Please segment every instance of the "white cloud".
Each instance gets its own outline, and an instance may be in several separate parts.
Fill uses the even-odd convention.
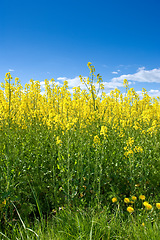
[[[116,82],[110,81],[112,82],[103,82],[105,92],[112,90],[116,88],[123,87],[123,81],[122,83],[120,82]]]
[[[13,69],[9,69],[9,73],[10,72],[16,71]]]
[[[80,80],[79,76],[74,77],[76,78],[66,78],[66,79],[68,83],[68,87],[71,88],[81,86],[79,87],[84,88],[83,85]]]
[[[112,74],[117,74],[121,71],[118,69],[117,71],[113,71]]]
[[[40,85],[43,89],[45,85],[45,83],[46,82],[42,81],[41,80]]]
[[[143,67],[139,67],[137,71],[137,72],[145,69],[144,65]]]
[[[138,68],[137,72],[133,74],[120,75],[122,76],[112,78],[111,81],[107,82],[103,82],[104,86],[104,90],[107,94],[111,92],[110,91],[116,89],[114,88],[119,88],[123,87],[123,83],[124,79],[127,79],[129,84],[136,84],[136,82],[146,82],[151,83],[155,82],[156,83],[160,83],[160,68],[158,69],[147,70],[143,67],[139,68]],[[73,87],[77,87],[80,86],[81,90],[86,89],[86,86],[80,82],[79,76],[74,77],[76,78],[58,77],[57,80],[54,82],[60,86],[63,86],[63,82],[66,81],[68,82],[68,86],[70,90],[71,93],[73,93]],[[152,90],[148,91],[149,96],[154,97],[160,96],[160,90],[156,90],[150,89]],[[45,83],[46,82],[42,81],[40,83],[42,91],[44,89]],[[137,91],[137,92],[141,98],[142,96],[142,91]],[[116,70],[118,71],[117,72],[113,74],[117,74],[120,70]]]
[[[122,83],[124,79],[130,80],[132,81],[143,82],[154,83],[152,82],[159,83],[160,83],[160,68],[156,69],[149,70],[145,70],[145,68],[143,67],[139,68],[138,68],[137,72],[133,74],[130,74],[122,75],[118,77],[112,78],[112,81],[115,82],[121,82],[122,80]]]
[[[160,91],[158,90],[154,90],[152,89],[148,92],[149,96],[154,97],[160,97]]]
[[[66,81],[68,79],[65,77],[58,77],[57,80],[60,81]]]
[[[153,94],[155,94],[159,93],[159,90],[155,90],[151,89],[149,92]]]
[[[156,97],[154,98],[160,97],[160,91],[158,90],[154,90],[152,89],[147,92],[150,97]],[[143,96],[142,91],[136,91],[136,92],[142,100]]]

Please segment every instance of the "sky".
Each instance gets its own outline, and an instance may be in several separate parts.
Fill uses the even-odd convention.
[[[13,78],[12,83],[15,77],[19,77],[23,87],[31,79],[40,81],[43,89],[44,80],[54,78],[59,84],[63,84],[64,79],[68,81],[69,88],[80,86],[79,75],[86,77],[90,74],[86,63],[90,62],[95,66],[96,74],[101,74],[105,88],[105,92],[108,93],[115,88],[125,91],[122,80],[127,79],[130,85],[141,95],[142,88],[146,89],[150,96],[160,96],[160,4],[160,0],[136,0],[132,1],[124,0],[56,0],[29,0],[25,1],[15,0],[1,0],[0,7],[0,82],[4,82],[5,73],[10,72]]]

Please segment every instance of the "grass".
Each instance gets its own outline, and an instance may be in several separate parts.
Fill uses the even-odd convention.
[[[5,235],[9,239],[40,239],[44,240],[51,239],[67,240],[72,239],[87,239],[91,240],[120,239],[145,239],[158,239],[160,233],[159,220],[152,222],[143,215],[141,217],[128,214],[128,216],[124,216],[125,214],[118,209],[113,213],[110,212],[109,208],[104,208],[94,209],[94,208],[82,210],[83,209],[74,209],[66,208],[59,211],[55,214],[55,213],[47,219],[43,219],[43,224],[37,219],[32,224],[28,222],[18,221],[14,224],[11,232]],[[145,223],[141,222],[146,218]],[[32,225],[32,229],[30,228]]]

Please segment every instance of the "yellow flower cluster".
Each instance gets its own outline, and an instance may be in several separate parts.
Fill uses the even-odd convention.
[[[103,135],[105,139],[107,136],[107,127],[105,126],[101,126],[100,135]]]
[[[0,127],[14,123],[24,129],[29,127],[38,123],[45,125],[49,128],[62,129],[62,131],[68,131],[71,129],[79,128],[84,130],[95,121],[102,123],[101,127],[97,136],[106,138],[110,130],[112,130],[118,133],[121,138],[125,137],[125,129],[132,128],[144,134],[157,134],[156,130],[160,125],[160,107],[159,100],[148,96],[147,92],[143,89],[143,99],[140,99],[138,95],[133,88],[129,89],[127,79],[124,80],[124,85],[126,88],[126,92],[125,96],[117,89],[111,91],[109,96],[103,91],[104,87],[102,83],[102,78],[99,74],[95,75],[95,68],[89,61],[88,66],[90,71],[89,76],[87,79],[80,76],[82,83],[86,86],[86,90],[81,90],[80,86],[72,89],[73,94],[72,95],[66,80],[61,88],[52,78],[50,81],[46,79],[44,82],[34,81],[32,78],[23,88],[18,78],[12,83],[12,77],[10,73],[6,73],[5,78],[5,82],[1,83],[0,96]],[[142,147],[135,144],[133,137],[129,137],[126,143],[125,152],[126,157],[131,156],[135,153],[140,153],[143,151]],[[45,90],[42,94],[41,87],[43,85]],[[96,137],[93,142],[99,142],[98,138]]]
[[[123,154],[127,157],[133,156],[134,153],[142,153],[143,152],[143,148],[140,146],[134,146],[134,139],[130,137],[129,138],[127,142],[126,141],[126,146],[124,147],[125,153]]]
[[[133,207],[134,205],[135,207],[135,202],[137,201],[137,197],[135,196],[130,197],[132,198],[124,198],[124,203],[127,204],[131,204],[131,205],[127,207],[127,211],[130,213],[133,213],[135,211]],[[142,202],[144,207],[145,207],[146,210],[152,210],[153,206],[149,203],[146,201],[144,201],[146,199],[145,195],[141,195],[140,194],[139,199],[143,201],[144,202]],[[112,199],[112,203],[114,203],[118,202],[118,201],[117,197],[113,197]],[[156,208],[160,210],[160,203],[156,203],[155,206],[156,204]]]
[[[96,147],[96,146],[102,144],[100,142],[100,138],[96,135],[95,137],[94,135],[94,139],[93,142],[94,142],[93,146]]]
[[[151,210],[152,209],[152,205],[147,202],[143,202],[144,207],[145,205],[146,210]]]

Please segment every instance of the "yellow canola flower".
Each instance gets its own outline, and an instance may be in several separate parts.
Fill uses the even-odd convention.
[[[95,68],[90,61],[88,65],[90,72],[89,77],[84,78],[80,75],[80,80],[86,87],[85,91],[78,87],[73,89],[73,98],[68,87],[68,83],[64,80],[64,84],[61,88],[52,78],[50,81],[46,80],[40,83],[31,79],[29,83],[22,87],[18,78],[15,78],[15,83],[10,83],[12,78],[10,73],[6,74],[5,82],[0,84],[2,89],[0,89],[0,121],[8,124],[8,117],[18,128],[18,126],[22,129],[26,129],[34,124],[46,127],[60,131],[58,133],[65,135],[69,130],[74,131],[78,128],[87,134],[87,130],[93,125],[95,121],[98,122],[97,127],[93,129],[93,136],[95,135],[93,147],[97,147],[101,146],[101,138],[103,139],[109,138],[110,134],[110,130],[117,133],[122,139],[124,136],[124,157],[131,158],[134,154],[136,155],[140,154],[144,151],[141,146],[138,145],[136,138],[128,137],[127,131],[131,128],[143,135],[156,134],[157,130],[160,126],[160,107],[159,98],[155,99],[148,97],[146,90],[143,90],[144,99],[140,99],[138,95],[133,89],[129,89],[129,85],[126,79],[124,81],[124,85],[126,88],[126,93],[124,97],[117,88],[109,94],[102,92],[101,97],[99,90],[105,86],[99,84],[103,81],[99,73],[96,79],[94,79]],[[55,136],[55,141],[57,145],[61,145],[62,141],[60,136],[57,140]],[[41,87],[43,87],[45,91],[41,91]],[[1,123],[0,130],[1,130],[3,126]],[[139,187],[138,183],[135,187]]]
[[[135,146],[134,151],[134,152],[138,153],[141,152],[142,153],[143,152],[143,148],[140,146]]]
[[[117,202],[117,198],[115,197],[113,198],[112,199],[113,204],[114,203]]]
[[[93,142],[94,140],[94,145],[100,145],[100,138],[98,136],[99,135],[94,136]]]
[[[107,135],[107,127],[105,126],[101,126],[100,135],[104,135],[105,138]]]
[[[56,138],[56,143],[57,145],[61,145],[62,142],[60,138],[59,137],[58,135]]]
[[[12,79],[10,72],[9,72],[5,74],[5,79],[7,80]]]
[[[159,210],[160,208],[160,203],[156,203],[156,206]]]
[[[129,213],[133,213],[134,212],[134,208],[130,206],[128,208],[127,206],[127,210]]]

